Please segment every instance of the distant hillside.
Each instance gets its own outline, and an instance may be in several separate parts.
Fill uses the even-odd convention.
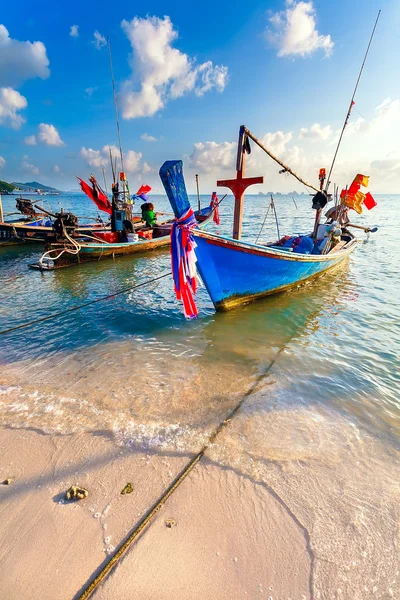
[[[55,188],[48,186],[45,185],[35,181],[31,182],[22,183],[18,182],[12,182],[12,185],[22,190],[29,191],[35,191],[38,189],[45,191],[57,192],[58,190]]]
[[[13,191],[14,187],[14,185],[1,180],[0,181],[0,193],[11,192]]]

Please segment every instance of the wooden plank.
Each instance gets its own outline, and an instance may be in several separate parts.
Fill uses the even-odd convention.
[[[347,243],[346,241],[340,241],[333,249],[332,248],[328,254],[336,253],[337,252],[343,248]]]

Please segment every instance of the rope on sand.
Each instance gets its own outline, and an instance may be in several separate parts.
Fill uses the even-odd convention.
[[[201,450],[192,458],[186,466],[165,491],[159,499],[149,510],[126,538],[119,546],[100,571],[95,577],[76,598],[76,600],[88,600],[100,584],[104,580],[126,552],[132,545],[173,493],[190,473],[202,458],[209,447],[215,440],[224,427],[235,417],[245,401],[256,389],[260,383],[272,368],[280,353],[285,349],[284,345],[278,352],[265,371],[259,375],[251,387],[225,418],[217,427]]]

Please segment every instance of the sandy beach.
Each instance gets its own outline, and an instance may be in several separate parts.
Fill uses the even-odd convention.
[[[34,431],[2,430],[0,439],[2,456],[1,475],[13,477],[11,485],[2,487],[0,536],[3,541],[0,560],[2,575],[2,597],[12,600],[23,597],[68,599],[79,596],[79,592],[114,549],[188,461],[189,457],[147,455],[120,450],[106,437],[87,434],[67,436],[44,435]],[[96,598],[131,598],[133,588],[137,598],[221,598],[270,596],[276,598],[309,598],[311,561],[304,532],[283,506],[264,489],[244,477],[205,461],[188,477],[163,508],[104,586],[95,594]],[[89,489],[88,499],[74,503],[64,502],[64,491],[74,482]],[[133,493],[124,495],[119,494],[128,480],[132,483]],[[165,525],[171,518],[172,528]]]
[[[313,446],[303,457],[290,455],[295,449],[289,437],[282,440],[282,430],[300,439],[303,426],[302,415],[288,410],[261,416],[270,436],[261,438],[256,415],[263,396],[263,389],[251,396],[244,410],[221,432],[204,457],[180,485],[93,595],[97,600],[169,598],[196,599],[268,598],[272,600],[397,598],[400,591],[398,567],[399,555],[399,512],[395,484],[396,452],[383,456],[380,442],[371,440],[366,432],[354,431],[348,443],[368,444],[375,454],[373,462],[364,453],[364,461],[346,466],[329,436],[336,427],[325,414],[313,432],[316,447],[323,442],[330,458],[326,464],[312,458]],[[37,431],[5,428],[0,433],[1,455],[0,479],[12,477],[12,484],[1,486],[0,554],[2,597],[12,600],[23,597],[66,600],[78,597],[111,554],[188,463],[193,455],[161,451],[146,453],[116,444],[109,434],[46,435]],[[64,502],[65,491],[74,483],[88,489],[89,497],[78,502]],[[364,504],[353,504],[350,495],[358,493],[364,488]],[[245,434],[250,446],[239,449],[238,442]],[[133,493],[120,495],[127,482],[132,483]],[[283,421],[298,422],[291,434]],[[384,474],[381,462],[384,458],[391,461]],[[348,468],[355,468],[352,481],[348,477]],[[269,459],[262,457],[268,443]],[[343,421],[342,436],[349,434]]]

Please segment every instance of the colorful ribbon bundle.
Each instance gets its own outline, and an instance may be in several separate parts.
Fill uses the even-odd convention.
[[[194,298],[197,289],[196,272],[196,258],[194,250],[196,246],[194,239],[191,232],[197,225],[193,210],[191,208],[174,222],[171,231],[171,256],[172,270],[174,281],[174,287],[177,299],[182,301],[185,315],[188,318],[195,318],[198,314],[198,310]]]
[[[220,220],[218,207],[219,203],[218,198],[216,192],[213,192],[212,194],[210,206],[213,210],[214,211],[213,216],[213,221],[214,221],[216,225],[220,225]]]

